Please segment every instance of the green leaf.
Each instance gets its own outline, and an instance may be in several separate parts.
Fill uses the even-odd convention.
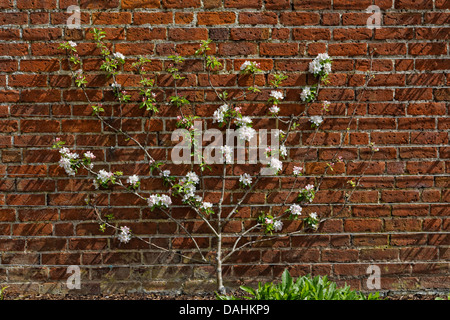
[[[247,286],[240,286],[240,290],[241,289],[246,292],[254,296],[256,295],[256,291],[252,288]]]

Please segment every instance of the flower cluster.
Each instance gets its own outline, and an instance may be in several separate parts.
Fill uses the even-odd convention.
[[[123,60],[121,61],[125,60],[125,57],[122,53],[118,52],[114,52],[116,53],[113,53],[114,58],[115,58],[119,60]]]
[[[300,205],[296,204],[292,204],[287,211],[293,216],[297,217],[301,215],[302,213],[302,207]]]
[[[271,157],[269,161],[269,165],[275,172],[275,174],[278,174],[282,169],[283,164],[282,163],[280,160],[275,157]]]
[[[98,173],[97,178],[100,183],[104,184],[108,182],[114,175],[112,172],[109,172],[103,169],[101,169]]]
[[[152,211],[156,208],[168,208],[172,203],[172,201],[170,197],[166,195],[162,195],[154,194],[155,195],[150,195],[147,201],[149,206],[150,206]]]
[[[71,176],[75,176],[76,172],[80,165],[78,160],[79,156],[77,153],[72,153],[68,148],[64,147],[60,149],[61,158],[58,165],[64,169],[67,175]]]
[[[269,108],[269,113],[270,111],[271,115],[275,115],[274,116],[278,114],[280,110],[280,108],[275,104],[273,105]]]
[[[283,222],[279,219],[275,218],[271,215],[267,215],[263,214],[258,217],[258,221],[264,230],[265,233],[271,234],[274,232],[278,232],[282,230],[283,226]]]
[[[183,202],[188,203],[188,202],[201,203],[201,198],[195,195],[195,193],[197,190],[197,184],[201,181],[196,173],[191,171],[186,174],[186,176],[181,179],[178,184],[174,185],[175,190],[178,194],[182,195],[182,198]]]
[[[326,53],[322,53],[317,56],[309,65],[309,72],[314,74],[315,77],[319,77],[326,78],[331,71],[331,60],[328,54]]]
[[[241,127],[237,130],[238,132],[239,139],[246,141],[250,141],[256,134],[256,130],[249,126],[246,125]]]
[[[242,116],[241,118],[237,118],[235,122],[238,127],[243,127],[248,126],[252,124],[252,121],[250,117],[246,116]]]
[[[312,128],[317,128],[322,124],[323,120],[324,119],[320,116],[312,116],[310,119],[311,124]]]
[[[284,99],[284,96],[282,92],[281,91],[273,90],[270,95],[269,100],[270,103],[272,103],[272,105],[269,109],[270,114],[274,116],[275,116],[279,113],[280,109],[278,105],[280,101]]]
[[[233,151],[232,147],[225,145],[226,146],[221,146],[220,148],[223,158],[226,164],[227,163],[232,163],[233,161]]]
[[[315,189],[314,185],[310,184],[309,184],[299,191],[298,197],[297,199],[299,202],[304,201],[312,202],[314,200],[315,196]]]
[[[319,220],[318,216],[316,212],[312,212],[314,213],[310,213],[310,215],[304,219],[305,223],[311,228],[315,230],[317,230],[319,225]]]
[[[303,167],[294,166],[293,170],[293,174],[296,176],[298,176],[302,175],[303,171]]]
[[[252,61],[246,61],[241,65],[240,69],[242,73],[246,74],[250,73],[254,73],[262,71],[260,68],[260,63],[259,63]]]
[[[247,173],[243,173],[245,174],[240,175],[239,181],[241,186],[243,187],[247,187],[251,186],[252,181],[252,177]]]
[[[214,212],[213,208],[213,204],[209,202],[202,202],[200,206],[200,210],[201,210],[206,213],[209,214],[213,214]]]
[[[123,243],[127,243],[130,241],[131,237],[131,233],[129,227],[125,226],[121,226],[123,227],[120,227],[120,232],[118,236],[119,241]]]
[[[225,118],[229,109],[229,105],[225,104],[221,106],[213,113],[213,123],[217,122],[220,124],[224,123],[225,122]]]
[[[126,181],[130,186],[130,187],[134,189],[138,188],[140,184],[139,177],[137,175],[133,175],[129,177],[128,177]]]
[[[310,102],[314,100],[315,100],[316,94],[316,88],[314,87],[310,87],[306,86],[308,87],[303,88],[302,93],[301,91],[300,97],[303,102]]]

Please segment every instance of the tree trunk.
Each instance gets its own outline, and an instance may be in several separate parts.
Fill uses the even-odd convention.
[[[223,284],[222,264],[222,255],[221,257],[222,251],[222,236],[220,233],[218,237],[217,257],[216,271],[217,279],[217,283],[218,293],[221,294],[226,294],[226,290]]]

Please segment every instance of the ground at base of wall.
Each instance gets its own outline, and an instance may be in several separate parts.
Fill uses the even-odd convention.
[[[148,294],[122,294],[88,295],[77,295],[73,294],[63,295],[41,294],[32,295],[30,294],[22,295],[16,294],[6,295],[4,300],[216,300],[215,294],[205,294],[193,295],[179,294],[181,295],[165,294],[150,293]],[[434,300],[437,298],[448,299],[447,295],[441,294],[424,294],[420,293],[400,294],[394,294],[388,293],[382,297],[386,300]]]

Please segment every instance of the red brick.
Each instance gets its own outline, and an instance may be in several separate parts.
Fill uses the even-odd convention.
[[[328,51],[331,56],[352,56],[363,55],[367,54],[367,44],[363,43],[334,43],[329,45],[329,51]]]
[[[415,10],[428,9],[433,9],[433,1],[431,0],[399,0],[395,2],[395,8],[398,9],[405,9],[412,10],[417,9]]]
[[[288,26],[293,25],[293,26],[308,25],[315,25],[319,24],[320,18],[319,14],[315,13],[299,12],[282,12],[280,16],[280,22],[284,25]]]
[[[412,43],[414,44],[409,44],[408,53],[411,55],[445,55],[447,52],[447,48],[445,44],[443,43]]]
[[[260,46],[260,55],[275,56],[294,56],[298,54],[298,45],[294,43],[262,43]]]
[[[146,8],[159,8],[161,4],[160,5],[160,0],[121,0],[121,7],[124,9]]]
[[[168,36],[170,41],[171,40],[176,41],[197,40],[206,40],[208,37],[208,30],[204,28],[171,28],[173,29],[169,29]]]
[[[164,8],[172,9],[191,8],[198,8],[202,5],[201,4],[200,0],[163,0],[161,1],[163,9]]]
[[[383,227],[383,221],[380,219],[346,219],[344,222],[344,231],[349,232],[381,232]]]
[[[150,24],[154,25],[165,24],[169,24],[173,22],[173,16],[171,12],[135,12],[134,15],[133,24],[141,25],[142,24]]]
[[[266,0],[265,3],[265,8],[271,10],[275,10],[288,9],[291,7],[290,0]],[[294,5],[295,7],[295,3],[294,1]]]
[[[295,0],[293,1],[294,9],[297,10],[322,10],[331,9],[331,0]]]
[[[352,1],[346,0],[334,0],[333,3],[333,9],[338,10],[364,10],[371,5],[372,5],[372,1],[368,0],[363,0],[359,1],[356,3]]]
[[[199,12],[197,15],[197,23],[200,25],[214,25],[233,24],[235,23],[236,17],[235,13],[231,12]]]
[[[278,17],[276,13],[272,12],[242,12],[240,13],[239,14],[239,23],[242,24],[249,24],[253,25],[262,24],[271,24],[275,25],[278,21]]]
[[[381,192],[381,201],[390,203],[395,202],[414,202],[419,200],[419,192],[417,191],[394,190],[393,190],[385,190]]]
[[[227,8],[239,8],[239,9],[243,8],[260,9],[262,6],[262,0],[243,1],[241,0],[224,0],[224,7]]]
[[[17,0],[17,4],[16,4],[18,9],[33,9],[37,8],[44,9],[56,9],[56,4],[57,6],[56,0]]]

